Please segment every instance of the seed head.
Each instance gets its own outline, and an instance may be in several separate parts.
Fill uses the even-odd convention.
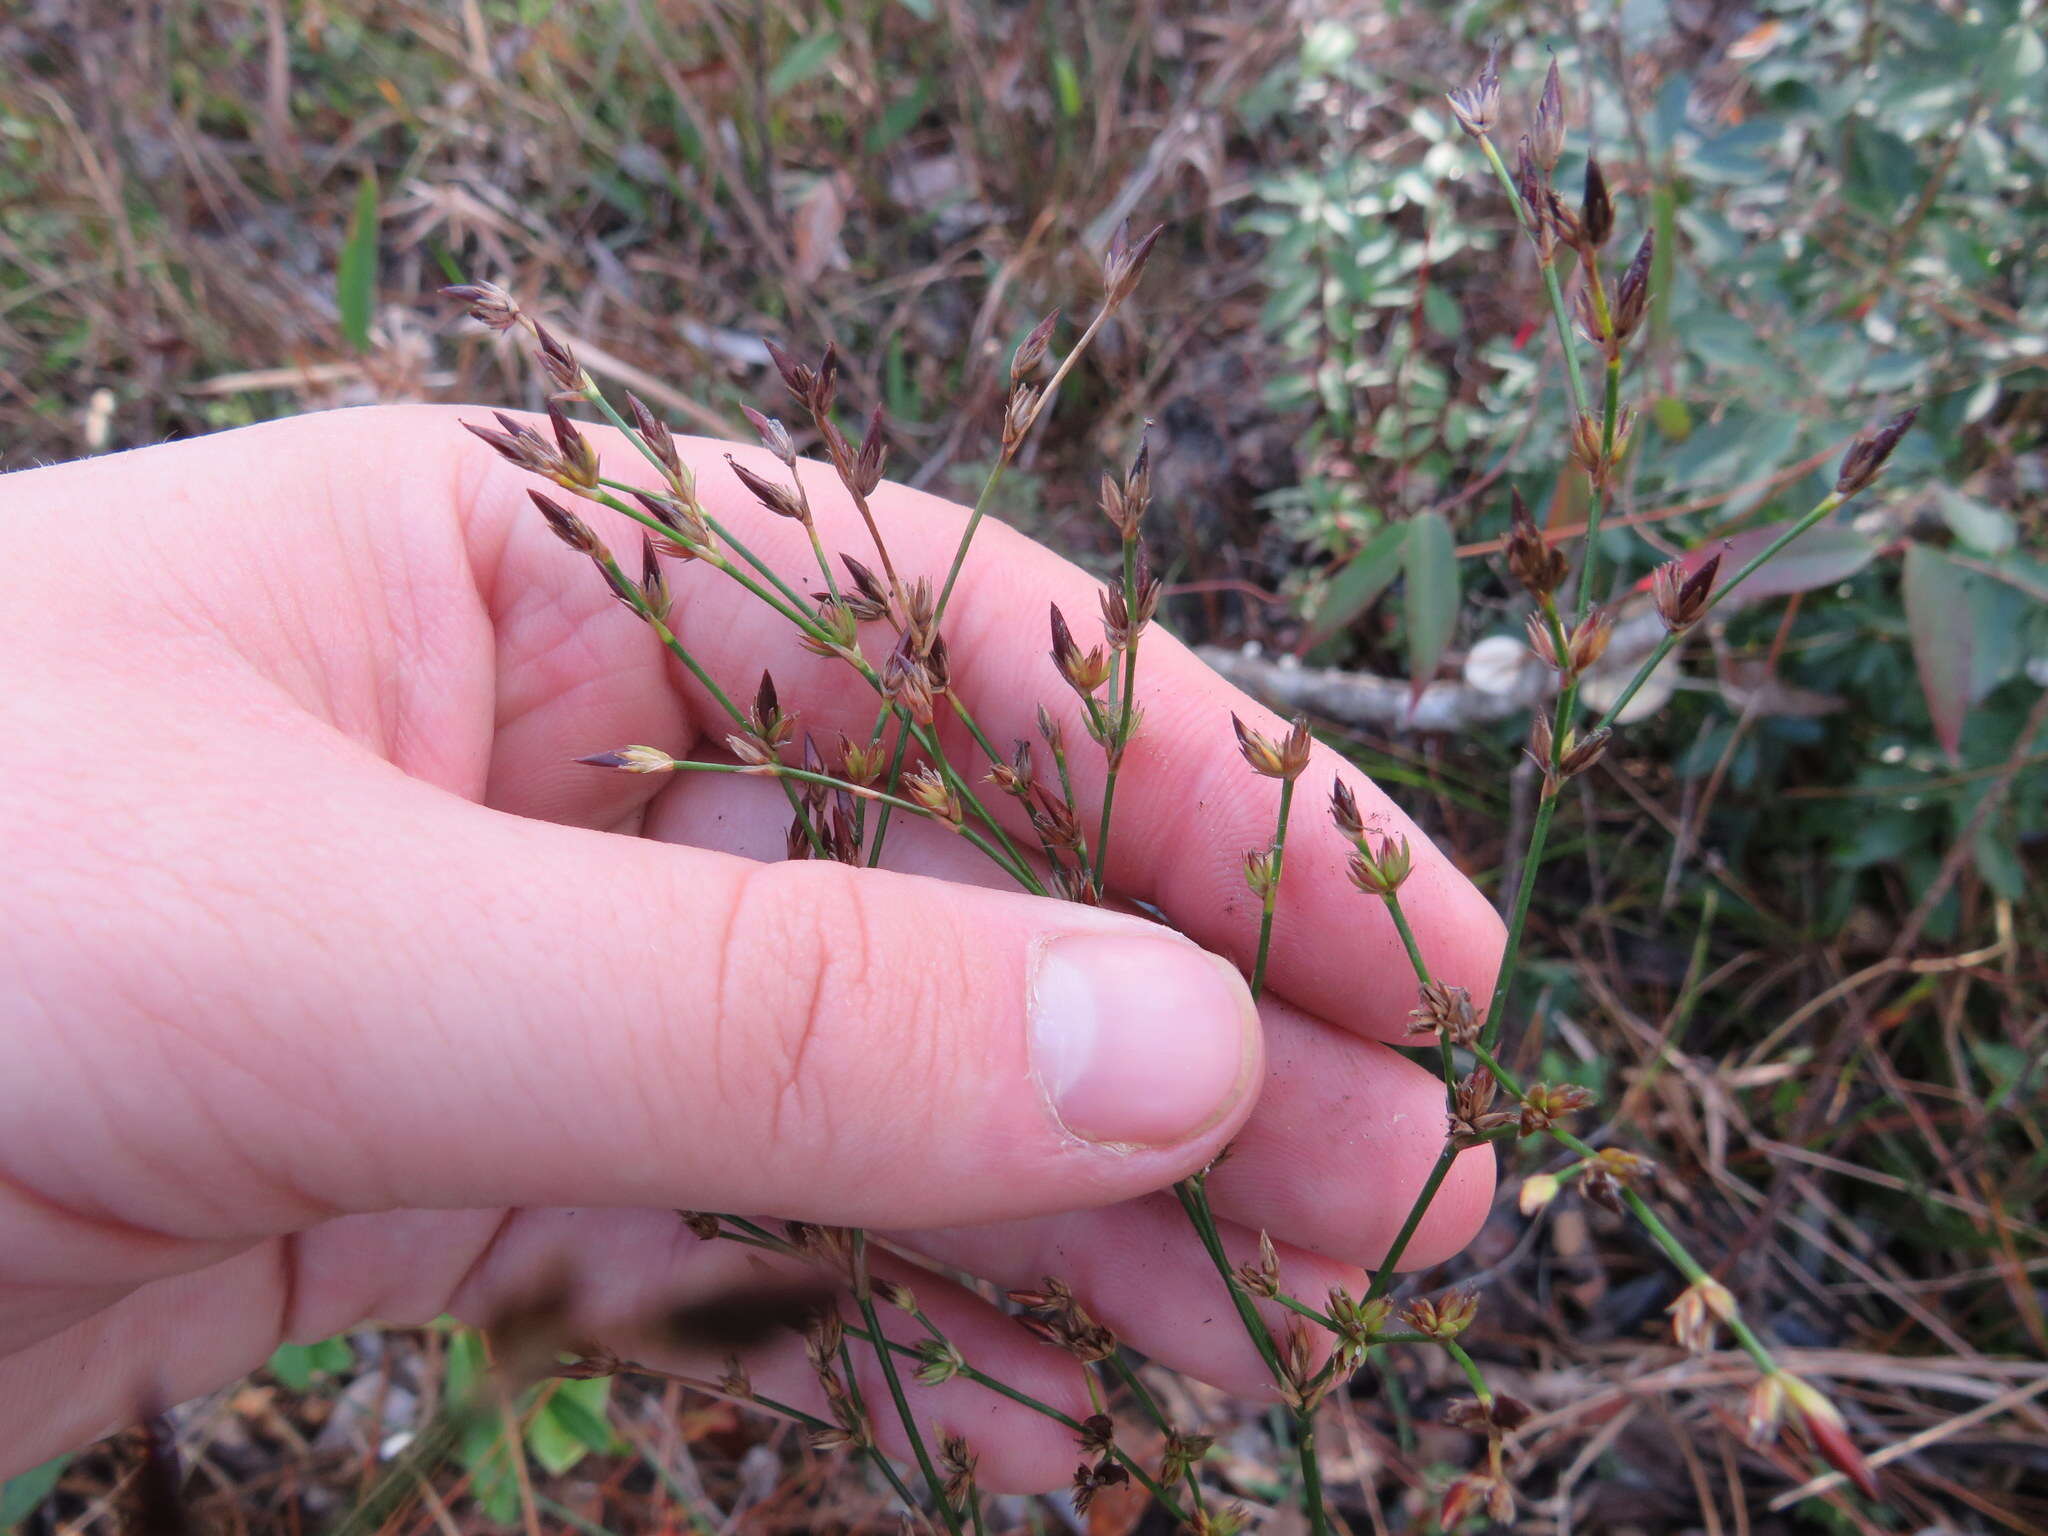
[[[1330,813],[1333,823],[1345,836],[1355,839],[1362,837],[1364,826],[1354,792],[1342,779],[1333,781],[1330,796]]]
[[[1761,1447],[1777,1436],[1785,1406],[1784,1371],[1773,1371],[1759,1377],[1748,1393],[1745,1412],[1747,1437],[1751,1445]]]
[[[1605,652],[1613,627],[1613,613],[1603,609],[1595,609],[1580,620],[1568,636],[1568,656],[1570,672],[1575,675],[1582,674],[1591,668]]]
[[[1466,1522],[1483,1511],[1491,1521],[1504,1525],[1513,1521],[1516,1507],[1513,1487],[1505,1478],[1490,1471],[1475,1471],[1462,1474],[1453,1480],[1446,1491],[1438,1512],[1438,1523],[1443,1532],[1457,1531]]]
[[[1671,1315],[1674,1338],[1682,1347],[1695,1354],[1704,1354],[1712,1351],[1717,1324],[1733,1319],[1737,1310],[1735,1298],[1725,1285],[1708,1275],[1691,1282],[1668,1309]]]
[[[1247,889],[1254,898],[1262,904],[1276,892],[1280,873],[1275,850],[1271,849],[1246,850],[1243,856]]]
[[[1071,1492],[1071,1500],[1077,1514],[1085,1519],[1095,1497],[1101,1490],[1126,1484],[1129,1480],[1128,1470],[1119,1462],[1106,1457],[1094,1466],[1083,1464],[1077,1467]]]
[[[966,1362],[957,1349],[948,1341],[928,1337],[917,1345],[918,1364],[914,1371],[915,1379],[927,1386],[935,1386],[951,1380],[964,1368]]]
[[[753,1399],[754,1391],[748,1372],[737,1356],[728,1357],[725,1370],[717,1382],[718,1391],[727,1396],[744,1401]]]
[[[1464,1332],[1475,1318],[1478,1304],[1476,1293],[1467,1291],[1449,1293],[1438,1299],[1416,1298],[1403,1309],[1402,1318],[1413,1330],[1440,1340],[1453,1338]]]
[[[1091,696],[1109,680],[1115,660],[1104,647],[1097,646],[1084,653],[1078,647],[1057,603],[1050,605],[1052,657],[1063,679],[1078,693],[1086,697]]]
[[[1157,225],[1133,246],[1129,241],[1129,226],[1127,220],[1116,232],[1103,258],[1103,271],[1105,290],[1105,307],[1113,309],[1120,305],[1134,289],[1154,247],[1164,230],[1164,224]]]
[[[872,494],[881,482],[887,455],[886,422],[883,408],[878,404],[871,414],[861,446],[850,467],[849,480],[856,496],[864,499]]]
[[[468,315],[494,331],[503,332],[517,324],[522,316],[519,306],[510,293],[492,282],[479,282],[442,287],[441,296],[466,305]]]
[[[907,796],[956,832],[964,829],[964,815],[961,801],[950,782],[935,766],[925,766],[903,780]]]
[[[643,532],[642,537],[642,575],[640,590],[645,615],[656,621],[665,623],[672,609],[672,594],[665,575],[661,569],[653,540]]]
[[[1186,1478],[1190,1469],[1202,1461],[1214,1444],[1214,1436],[1169,1431],[1162,1455],[1161,1483],[1168,1487]]]
[[[1463,129],[1474,138],[1482,138],[1489,133],[1497,113],[1500,91],[1500,81],[1497,66],[1498,44],[1490,49],[1486,63],[1470,85],[1448,92],[1446,98],[1453,114]]]
[[[1553,1084],[1536,1083],[1527,1088],[1523,1095],[1520,1121],[1523,1135],[1533,1134],[1550,1129],[1567,1117],[1588,1107],[1596,1100],[1591,1090],[1575,1084]]]
[[[889,596],[881,581],[874,571],[856,558],[842,553],[841,558],[848,571],[854,590],[844,596],[847,604],[861,622],[874,622],[887,617],[890,611]]]
[[[742,406],[743,413],[764,446],[772,455],[789,467],[794,467],[796,457],[794,445],[787,427],[781,420],[766,415],[749,407]]]
[[[1469,1045],[1477,1040],[1483,1024],[1472,1003],[1469,989],[1433,980],[1422,984],[1419,990],[1419,1006],[1409,1013],[1408,1033],[1412,1036],[1427,1036],[1442,1032],[1456,1045]]]
[[[1055,309],[1038,322],[1017,349],[1013,357],[1010,370],[1010,379],[1013,387],[1029,376],[1038,366],[1044,357],[1053,331],[1060,317],[1060,311]]]
[[[1611,728],[1601,727],[1589,733],[1581,740],[1569,740],[1557,767],[1558,781],[1568,780],[1595,765],[1604,754],[1612,736]]]
[[[1126,544],[1136,542],[1141,522],[1150,500],[1149,439],[1142,436],[1139,449],[1121,484],[1106,473],[1102,481],[1101,502],[1104,511]]]
[[[1534,161],[1547,173],[1554,171],[1561,156],[1566,131],[1564,102],[1559,68],[1554,56],[1550,64],[1534,116],[1534,124],[1531,137]]]
[[[807,522],[806,509],[797,496],[787,488],[768,480],[727,454],[726,461],[734,474],[764,508],[778,516]]]
[[[1562,584],[1570,566],[1564,553],[1547,542],[1537,527],[1519,490],[1511,490],[1511,524],[1506,543],[1506,555],[1510,570],[1526,589],[1539,599],[1554,593]]]
[[[1860,432],[1845,454],[1835,484],[1836,495],[1845,498],[1857,494],[1875,480],[1896,447],[1917,418],[1917,406]]]
[[[1277,743],[1262,734],[1250,731],[1233,712],[1232,723],[1240,753],[1253,771],[1263,776],[1288,781],[1298,778],[1308,765],[1312,744],[1306,716],[1298,716],[1291,721],[1288,734]]]
[[[1654,229],[1645,232],[1632,259],[1616,285],[1611,311],[1614,341],[1617,346],[1628,341],[1640,326],[1648,311],[1651,272],[1654,260],[1655,240]]]
[[[1717,551],[1689,575],[1681,561],[1672,561],[1658,567],[1653,577],[1653,591],[1656,608],[1667,629],[1675,634],[1687,630],[1703,618],[1711,604],[1714,583],[1723,554]]]
[[[1517,1116],[1513,1111],[1491,1109],[1497,1095],[1497,1084],[1489,1070],[1478,1069],[1461,1079],[1454,1090],[1450,1122],[1450,1138],[1454,1148],[1462,1150],[1481,1144],[1490,1138],[1492,1132],[1515,1123]]]
[[[1444,1411],[1444,1421],[1454,1427],[1497,1439],[1518,1429],[1533,1416],[1533,1410],[1520,1400],[1506,1394],[1496,1394],[1487,1400],[1469,1398],[1454,1400]]]
[[[1412,869],[1412,852],[1405,835],[1391,834],[1381,838],[1376,847],[1370,847],[1362,836],[1347,862],[1347,872],[1354,886],[1364,894],[1390,898],[1396,894]]]
[[[576,760],[583,764],[643,774],[673,771],[677,761],[669,754],[653,747],[636,745],[581,757]],[[716,1218],[711,1218],[715,1228],[709,1235],[716,1236]]]
[[[554,477],[565,486],[594,491],[599,485],[599,464],[597,449],[553,399],[547,404],[547,412],[559,452],[559,467]]]
[[[940,1437],[939,1466],[942,1473],[942,1491],[946,1499],[956,1505],[967,1503],[972,1497],[978,1460],[963,1436],[951,1431],[942,1431]]]
[[[1391,1299],[1383,1297],[1362,1301],[1355,1299],[1341,1285],[1328,1291],[1326,1309],[1335,1327],[1340,1351],[1349,1362],[1359,1359],[1385,1328],[1392,1309]]]
[[[537,356],[543,370],[560,394],[566,396],[580,395],[591,386],[591,381],[567,346],[537,321],[531,321],[531,328],[537,344]]]
[[[1623,1210],[1622,1192],[1653,1171],[1654,1166],[1648,1159],[1619,1148],[1606,1148],[1590,1160],[1580,1180],[1581,1189],[1588,1199],[1617,1214]]]
[[[1529,223],[1541,263],[1547,267],[1553,259],[1556,241],[1547,213],[1552,196],[1548,183],[1548,171],[1539,169],[1529,134],[1523,134],[1518,138],[1513,175],[1517,194]]]
[[[1268,1233],[1262,1230],[1259,1235],[1259,1256],[1257,1262],[1247,1262],[1237,1269],[1238,1278],[1245,1289],[1255,1295],[1270,1299],[1278,1294],[1280,1287],[1280,1271],[1277,1251]]]
[[[1781,1371],[1783,1398],[1819,1455],[1852,1482],[1868,1499],[1880,1499],[1881,1491],[1874,1472],[1853,1441],[1841,1413],[1824,1393],[1799,1377]]]
[[[587,556],[595,556],[601,547],[596,535],[580,517],[551,498],[537,490],[529,489],[529,497],[543,516],[551,530],[572,549]]]
[[[1605,245],[1612,234],[1614,225],[1614,211],[1604,175],[1597,158],[1588,155],[1580,213],[1580,222],[1585,244],[1593,250]]]

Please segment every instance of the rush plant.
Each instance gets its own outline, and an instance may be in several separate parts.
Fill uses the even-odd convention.
[[[730,467],[766,510],[803,526],[825,590],[806,592],[709,514],[667,424],[633,395],[617,406],[567,348],[502,289],[480,282],[447,290],[492,330],[525,333],[553,389],[546,431],[508,414],[471,432],[545,485],[529,492],[537,511],[730,717],[727,760],[685,760],[648,745],[616,745],[582,760],[598,769],[647,774],[733,774],[775,779],[790,806],[787,856],[876,866],[899,815],[946,826],[1029,893],[1081,903],[1103,902],[1119,770],[1144,721],[1135,701],[1143,641],[1161,597],[1140,536],[1153,495],[1148,449],[1101,485],[1101,507],[1118,534],[1121,569],[1101,590],[1099,642],[1057,607],[1050,610],[1047,683],[1078,698],[1087,740],[1070,740],[1042,707],[1037,741],[992,742],[955,688],[945,629],[960,572],[1011,463],[1090,342],[1136,287],[1157,232],[1108,249],[1100,306],[1070,348],[1054,359],[1057,312],[1032,329],[1011,360],[1000,451],[945,571],[905,570],[870,502],[885,468],[888,428],[879,410],[851,435],[837,413],[838,357],[772,352],[799,430],[757,411],[748,418],[783,475]],[[1765,563],[1872,483],[1913,419],[1911,410],[1866,430],[1845,455],[1830,492],[1736,570],[1710,550],[1662,569],[1654,588],[1666,635],[1597,718],[1582,703],[1580,682],[1605,649],[1612,617],[1597,604],[1599,530],[1632,432],[1626,364],[1652,302],[1653,234],[1616,255],[1617,214],[1597,159],[1574,196],[1554,183],[1567,132],[1565,89],[1553,64],[1522,138],[1504,155],[1495,139],[1501,85],[1492,61],[1449,107],[1500,186],[1536,256],[1565,363],[1570,452],[1593,493],[1577,569],[1517,503],[1505,561],[1529,600],[1530,642],[1558,680],[1552,703],[1534,715],[1529,746],[1543,784],[1521,864],[1499,981],[1489,1001],[1433,978],[1401,906],[1411,853],[1403,839],[1375,835],[1341,783],[1329,793],[1327,830],[1295,805],[1312,744],[1305,718],[1275,739],[1234,721],[1245,768],[1280,783],[1271,841],[1245,853],[1245,880],[1260,912],[1252,991],[1263,987],[1290,840],[1333,835],[1345,840],[1359,899],[1379,904],[1404,942],[1417,989],[1412,1042],[1443,1078],[1443,1150],[1365,1293],[1303,1298],[1285,1290],[1271,1241],[1246,1265],[1227,1259],[1202,1172],[1175,1186],[1179,1203],[1286,1407],[1308,1529],[1331,1529],[1318,1449],[1318,1408],[1380,1350],[1440,1349],[1471,1384],[1451,1421],[1483,1439],[1484,1457],[1445,1489],[1439,1515],[1447,1530],[1480,1513],[1507,1521],[1517,1506],[1507,1447],[1530,1410],[1494,1388],[1460,1341],[1482,1303],[1474,1291],[1397,1297],[1395,1270],[1459,1152],[1481,1144],[1541,1136],[1561,1149],[1557,1165],[1522,1185],[1525,1210],[1556,1200],[1566,1189],[1636,1220],[1688,1282],[1671,1312],[1676,1340],[1704,1352],[1723,1329],[1756,1365],[1747,1418],[1759,1438],[1796,1424],[1814,1450],[1874,1498],[1878,1486],[1827,1396],[1782,1367],[1729,1291],[1665,1224],[1644,1194],[1645,1158],[1583,1139],[1571,1125],[1593,1096],[1578,1085],[1523,1081],[1502,1059],[1531,898],[1560,791],[1607,751],[1621,709],[1672,647]],[[1101,1489],[1134,1480],[1188,1530],[1226,1533],[1244,1520],[1202,1477],[1206,1438],[1174,1422],[1108,1331],[1058,1275],[1010,1296],[1022,1325],[1097,1373],[1100,1405],[1121,1393],[1158,1429],[1162,1450],[1142,1458],[1125,1445],[1108,1411],[1078,1420],[980,1371],[901,1283],[873,1276],[865,1232],[693,1212],[694,1232],[804,1261],[850,1300],[809,1313],[807,1347],[827,1408],[822,1416],[760,1395],[738,1366],[703,1387],[802,1423],[818,1443],[870,1457],[909,1509],[956,1535],[985,1529],[972,1445],[918,1424],[903,1382],[964,1378],[1064,1424],[1081,1446],[1073,1498],[1083,1511]],[[812,653],[843,663],[874,695],[874,724],[863,739],[816,740],[782,704],[768,674],[746,701],[726,693],[670,629],[672,566],[698,564],[775,610]],[[869,548],[828,551],[814,518],[798,436],[812,438],[865,524]],[[618,429],[646,461],[653,484],[609,478],[570,408],[584,407]],[[576,511],[577,502],[599,505],[639,526],[639,548],[620,557]],[[899,1416],[922,1492],[876,1448],[875,1414]],[[1097,815],[1076,802],[1070,765],[1079,752],[1101,753],[1106,779]],[[862,1400],[854,1350],[872,1351],[890,1402]],[[905,1312],[924,1335],[909,1345],[884,1334],[879,1308]],[[954,720],[974,746],[966,761],[942,745]],[[629,1367],[591,1348],[578,1374]],[[1287,1324],[1274,1329],[1256,1301],[1275,1303]]]

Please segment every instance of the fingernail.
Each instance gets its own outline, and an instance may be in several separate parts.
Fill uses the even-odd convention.
[[[1153,1147],[1175,1146],[1216,1126],[1248,1092],[1256,1055],[1257,1015],[1247,986],[1233,965],[1182,940],[1138,934],[1083,934],[1057,937],[1041,950],[1032,982],[1032,1064],[1055,1113],[1067,1131],[1089,1142]]]

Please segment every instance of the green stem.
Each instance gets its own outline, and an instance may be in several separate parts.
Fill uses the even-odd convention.
[[[885,784],[891,794],[900,783],[902,766],[910,739],[910,733],[899,726],[897,737]],[[879,811],[875,835],[869,850],[868,867],[878,867],[885,838],[887,834],[892,807],[884,803]],[[878,723],[876,738],[878,740],[881,727]],[[885,705],[884,716],[889,712]]]
[[[852,1264],[855,1277],[854,1298],[866,1324],[873,1351],[899,1417],[932,1498],[953,1536],[963,1536],[959,1515],[943,1492],[943,1483],[936,1470],[904,1390],[873,1303],[866,1263],[866,1233],[856,1228],[852,1234]]]
[[[1480,1402],[1488,1406],[1493,1402],[1493,1394],[1477,1364],[1466,1350],[1453,1338],[1439,1341],[1453,1360],[1457,1362]]]
[[[1199,1175],[1176,1182],[1174,1190],[1221,1278],[1246,1331],[1277,1384],[1286,1387],[1287,1378],[1271,1334],[1239,1282],[1221,1244]]]
[[[1135,623],[1138,600],[1136,573],[1137,542],[1133,535],[1122,542],[1122,578],[1126,613],[1132,616],[1133,626],[1124,647],[1120,716],[1112,737],[1095,853],[1096,891],[1101,895],[1108,873],[1107,856],[1110,836],[1112,808],[1123,756],[1132,732],[1135,709],[1135,676],[1141,627]]]
[[[1298,1460],[1303,1474],[1303,1505],[1308,1518],[1312,1536],[1327,1536],[1329,1528],[1312,1410],[1305,1409],[1295,1415]]]
[[[1134,1368],[1120,1350],[1107,1361],[1128,1387],[1160,1431],[1169,1437],[1175,1434],[1174,1426]],[[1206,1500],[1193,1464],[1186,1468],[1184,1477],[1192,1503],[1197,1511],[1206,1513]]]
[[[959,1376],[1063,1426],[1078,1435],[1086,1431],[1080,1420],[964,1363],[959,1370]],[[1136,1459],[1113,1445],[1110,1454],[1131,1473],[1132,1477],[1148,1490],[1169,1517],[1185,1524],[1191,1523],[1188,1514],[1165,1488]],[[911,1346],[885,1340],[891,1350],[898,1354],[915,1355],[917,1351]],[[872,1340],[865,1330],[849,1326],[846,1331],[849,1336]],[[945,1341],[943,1334],[932,1328],[933,1336]]]
[[[1398,1264],[1455,1160],[1458,1152],[1448,1139],[1387,1253],[1375,1270],[1365,1301],[1375,1300],[1385,1295],[1392,1285]]]
[[[1565,356],[1565,371],[1575,407],[1582,414],[1589,409],[1579,365],[1574,331],[1570,322],[1553,260],[1542,259],[1539,246],[1539,259],[1555,326]],[[1530,210],[1526,210],[1512,176],[1489,137],[1481,137],[1478,141],[1494,173],[1505,190],[1518,223],[1534,244],[1535,236]]]
[[[1276,827],[1271,847],[1271,879],[1263,896],[1259,935],[1254,968],[1250,981],[1250,992],[1255,999],[1260,995],[1268,963],[1292,800],[1296,781],[1291,777],[1282,781]]]
[[[1812,528],[1842,505],[1846,498],[1836,491],[1830,493],[1730,577],[1720,583],[1710,598],[1705,613],[1711,613],[1732,591],[1797,538]],[[1599,727],[1610,727],[1658,665],[1679,642],[1681,634],[1673,633],[1665,636],[1640,666],[1629,682],[1598,722]]]
[[[971,510],[969,519],[960,537],[934,610],[933,628],[943,617],[974,537],[1008,465],[1064,379],[1082,355],[1112,311],[1107,305],[1094,318],[1061,363],[1039,396],[1013,442],[1001,450]]]
[[[1618,419],[1621,365],[1619,356],[1609,358],[1606,365],[1602,428],[1603,464],[1607,467],[1588,514],[1579,587],[1578,614],[1581,621],[1589,613],[1595,600],[1594,588],[1598,562],[1601,524],[1612,495],[1612,480],[1616,467],[1613,462]]]
[[[676,759],[672,767],[677,771],[764,776],[814,783],[930,819],[937,820],[935,814],[921,805],[827,775],[781,765],[765,766],[713,763]],[[976,847],[993,862],[1038,894],[1045,893],[1028,869],[1014,863],[972,828],[960,826],[952,829]]]

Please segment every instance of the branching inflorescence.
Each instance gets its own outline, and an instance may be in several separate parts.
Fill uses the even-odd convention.
[[[634,396],[619,410],[563,344],[501,289],[478,283],[447,290],[494,331],[524,330],[552,387],[546,432],[510,415],[468,430],[554,490],[529,492],[539,513],[729,717],[728,761],[692,761],[640,744],[600,751],[582,761],[622,772],[741,774],[775,779],[791,807],[787,856],[876,866],[898,814],[948,827],[1027,891],[1093,905],[1105,901],[1118,771],[1144,720],[1136,699],[1141,640],[1160,602],[1140,535],[1152,496],[1148,450],[1102,484],[1101,504],[1120,541],[1120,571],[1100,592],[1100,642],[1084,644],[1059,606],[1048,613],[1053,675],[1076,696],[1089,742],[1074,744],[1041,706],[1037,742],[992,743],[955,688],[943,624],[973,538],[1018,450],[1092,339],[1135,288],[1158,231],[1106,253],[1101,307],[1041,386],[1059,316],[1049,314],[1021,343],[1010,366],[1000,451],[945,573],[902,571],[871,504],[888,456],[880,410],[851,438],[835,416],[838,360],[830,346],[815,364],[772,351],[795,413],[861,517],[872,548],[832,558],[821,539],[791,428],[755,411],[747,417],[787,481],[727,462],[766,511],[801,524],[825,590],[799,591],[708,513],[668,427]],[[1442,1077],[1447,1118],[1443,1149],[1363,1297],[1335,1290],[1317,1304],[1285,1292],[1269,1238],[1255,1263],[1231,1265],[1200,1173],[1176,1185],[1177,1198],[1290,1414],[1303,1510],[1313,1531],[1330,1529],[1317,1452],[1317,1407],[1377,1350],[1403,1346],[1442,1349],[1473,1389],[1449,1418],[1485,1441],[1485,1458],[1446,1489],[1439,1514],[1446,1529],[1479,1512],[1506,1521],[1517,1504],[1508,1444],[1529,1409],[1493,1389],[1460,1341],[1480,1305],[1469,1291],[1398,1301],[1390,1294],[1399,1261],[1461,1150],[1516,1137],[1549,1137],[1565,1160],[1521,1185],[1522,1210],[1531,1215],[1573,1185],[1592,1202],[1633,1216],[1689,1282],[1671,1311],[1677,1342],[1704,1353],[1724,1327],[1759,1370],[1748,1413],[1753,1435],[1771,1437],[1789,1415],[1820,1454],[1871,1494],[1876,1484],[1828,1398],[1781,1368],[1726,1288],[1680,1243],[1642,1194],[1648,1162],[1618,1147],[1594,1148],[1569,1127],[1593,1096],[1578,1085],[1520,1081],[1503,1063],[1501,1042],[1534,884],[1561,786],[1600,759],[1621,709],[1677,640],[1764,562],[1873,481],[1912,419],[1910,412],[1862,434],[1845,458],[1833,490],[1768,549],[1724,579],[1718,558],[1658,570],[1653,592],[1669,633],[1598,721],[1581,720],[1579,682],[1604,649],[1612,618],[1597,600],[1599,533],[1635,414],[1621,402],[1624,358],[1647,313],[1654,248],[1648,233],[1617,274],[1603,260],[1617,217],[1599,162],[1588,159],[1582,197],[1569,203],[1553,183],[1565,139],[1564,92],[1554,63],[1510,168],[1493,141],[1501,87],[1492,61],[1449,105],[1498,178],[1537,260],[1564,355],[1572,410],[1568,446],[1594,493],[1577,576],[1515,495],[1505,564],[1533,601],[1527,628],[1536,655],[1560,677],[1554,708],[1533,718],[1530,752],[1543,778],[1496,989],[1483,1011],[1463,989],[1433,978],[1401,907],[1411,854],[1405,840],[1370,833],[1347,786],[1333,784],[1327,807],[1360,894],[1380,904],[1404,944],[1419,989],[1413,1031]],[[817,1442],[871,1457],[911,1511],[926,1509],[954,1536],[984,1528],[972,1446],[917,1423],[901,1382],[967,1379],[1065,1425],[1081,1449],[1073,1499],[1083,1511],[1100,1490],[1134,1479],[1189,1530],[1234,1531],[1246,1517],[1202,1481],[1207,1437],[1171,1422],[1109,1332],[1057,1276],[1010,1296],[1022,1323],[1129,1396],[1165,1439],[1155,1466],[1126,1451],[1108,1412],[1078,1420],[981,1372],[921,1309],[909,1286],[871,1277],[864,1233],[701,1212],[688,1217],[697,1235],[748,1244],[819,1267],[852,1298],[852,1313],[821,1312],[807,1332],[808,1356],[824,1390],[824,1418],[760,1397],[736,1362],[720,1381],[697,1384],[802,1423]],[[766,673],[744,705],[722,689],[668,626],[673,600],[665,560],[709,568],[782,616],[808,651],[842,662],[875,696],[874,724],[864,738],[822,742],[801,731]],[[1280,782],[1279,811],[1270,843],[1245,853],[1245,879],[1260,912],[1252,991],[1264,986],[1298,784],[1310,765],[1309,723],[1298,718],[1278,741],[1233,721],[1247,768]],[[849,1351],[872,1350],[926,1489],[921,1503],[880,1451]],[[603,476],[596,449],[563,407],[582,403],[618,429],[653,469],[654,489]],[[606,507],[642,530],[630,570],[561,496]],[[1099,815],[1086,816],[1073,790],[1073,751],[1100,752],[1105,770]],[[904,1311],[925,1335],[912,1345],[885,1337],[877,1306]],[[1605,387],[1594,407],[1580,375],[1579,337],[1598,352]],[[940,727],[956,721],[975,748],[972,763],[947,753]],[[1253,1299],[1276,1303],[1290,1321],[1276,1334]],[[1014,799],[1021,816],[998,816],[992,796]]]

